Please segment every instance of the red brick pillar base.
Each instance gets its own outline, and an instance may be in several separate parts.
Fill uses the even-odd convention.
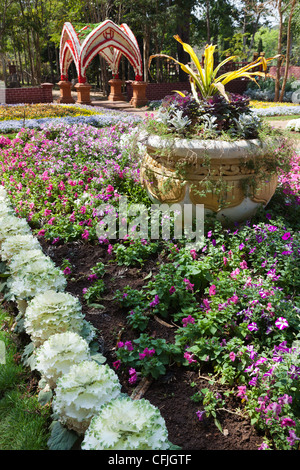
[[[132,84],[133,94],[132,98],[129,103],[135,107],[140,107],[145,106],[148,102],[146,95],[147,82],[137,81],[133,81]]]
[[[52,102],[53,102],[53,97],[52,93],[53,85],[52,83],[43,83],[42,82],[41,87],[43,91],[43,101],[47,103]]]
[[[80,104],[90,105],[91,104],[90,93],[91,85],[90,85],[87,83],[77,83],[75,86],[75,88],[77,92],[77,103]]]
[[[72,97],[71,92],[71,83],[68,81],[59,81],[58,84],[60,88],[60,98],[56,101],[59,103],[75,103],[75,101]]]
[[[108,82],[110,86],[110,93],[108,97],[108,100],[111,101],[125,101],[125,98],[123,94],[122,93],[122,87],[123,81],[120,79],[112,79]]]

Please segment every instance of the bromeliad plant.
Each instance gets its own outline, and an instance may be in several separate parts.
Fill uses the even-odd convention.
[[[267,59],[261,56],[256,60],[235,71],[231,71],[218,75],[221,68],[227,63],[235,58],[235,56],[228,57],[214,68],[214,54],[216,47],[215,45],[207,45],[204,52],[204,67],[202,68],[201,64],[193,48],[188,44],[183,42],[178,35],[173,36],[183,47],[184,51],[189,54],[196,71],[187,64],[183,64],[172,57],[164,54],[160,54],[152,55],[149,59],[149,67],[153,57],[165,57],[176,62],[189,76],[193,97],[199,104],[201,98],[206,99],[216,94],[220,94],[228,101],[228,97],[225,91],[225,85],[235,79],[240,78],[247,78],[257,83],[255,77],[259,76],[266,77],[267,63],[279,56],[275,56]],[[249,71],[260,66],[261,64],[264,71]],[[198,92],[200,93],[201,97],[199,97]]]
[[[150,57],[149,62],[149,68],[153,57],[165,57],[174,61],[188,74],[191,88],[191,94],[175,90],[177,94],[173,97],[163,100],[162,105],[159,109],[155,120],[167,127],[167,131],[175,132],[180,135],[190,134],[195,137],[198,133],[203,138],[212,138],[224,131],[229,133],[231,138],[257,138],[257,134],[262,122],[251,111],[249,107],[249,98],[226,92],[225,87],[229,82],[239,78],[249,79],[257,84],[256,78],[259,76],[264,77],[268,76],[267,71],[267,64],[278,56],[267,58],[261,57],[237,70],[221,73],[221,68],[236,57],[231,55],[214,68],[214,54],[216,46],[212,45],[207,45],[204,52],[204,62],[203,67],[192,47],[181,40],[179,36],[173,36],[183,47],[190,56],[193,65],[184,64],[165,54],[157,54]],[[148,131],[155,130],[150,128],[153,123],[149,118]],[[257,70],[261,65],[262,71]]]

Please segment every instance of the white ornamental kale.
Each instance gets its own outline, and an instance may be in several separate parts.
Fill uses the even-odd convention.
[[[41,247],[38,241],[32,234],[21,235],[17,235],[11,236],[3,242],[1,247],[0,256],[3,261],[9,261],[14,256],[18,254],[22,251],[33,250],[41,250]],[[1,208],[1,203],[0,206]]]
[[[7,203],[5,199],[1,199],[1,194],[0,197],[0,218],[7,216],[7,215],[14,216],[14,212],[12,207]]]
[[[286,126],[286,129],[298,132],[300,131],[300,119],[293,119],[288,122]]]
[[[168,434],[165,422],[160,413],[159,409],[152,405],[149,401],[144,399],[134,400],[126,396],[122,396],[111,401],[103,406],[98,414],[92,418],[91,423],[85,434],[82,446],[82,450],[162,450],[169,449],[170,445],[168,438]]]
[[[23,250],[13,256],[10,261],[9,266],[9,270],[12,276],[21,272],[34,262],[41,261],[41,262],[45,261],[50,260],[42,251],[40,245],[38,248],[30,250]]]
[[[38,259],[34,259],[29,263],[22,265],[19,270],[15,271],[14,270],[18,262],[22,262],[21,257],[19,258],[14,257],[9,267],[14,273],[8,278],[7,286],[10,292],[10,300],[21,299],[28,300],[43,292],[50,290],[62,291],[66,286],[66,279],[61,270],[57,268],[51,259],[44,255]],[[29,251],[26,252],[28,255]]]
[[[73,332],[65,332],[63,333],[58,333],[51,336],[37,349],[36,354],[35,369],[39,371],[42,376],[47,382],[51,388],[55,388],[57,380],[63,375],[69,372],[72,366],[86,360],[90,360],[90,351],[88,343],[77,333]]]
[[[35,346],[38,347],[46,341],[51,335],[68,331],[72,331],[80,334],[84,326],[84,317],[79,299],[68,293],[49,290],[34,297],[29,303],[25,313],[24,325],[26,332],[30,337]]]
[[[115,372],[107,365],[102,365],[98,364],[93,360],[89,360],[72,366],[69,372],[58,379],[52,406],[54,412],[58,414],[60,423],[80,434],[84,434],[88,427],[93,416],[97,414],[102,406],[109,401],[118,397],[121,392],[121,385]]]
[[[2,242],[9,237],[18,234],[26,234],[31,233],[30,228],[26,220],[25,219],[21,219],[13,215],[6,215],[0,218],[0,242]]]

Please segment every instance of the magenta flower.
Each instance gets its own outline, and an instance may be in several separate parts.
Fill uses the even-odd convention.
[[[85,229],[82,235],[82,238],[87,240],[89,237],[89,231]]]
[[[281,317],[279,317],[275,322],[275,326],[281,330],[282,330],[288,327],[289,326],[288,322],[285,318]]]
[[[186,327],[188,323],[194,324],[195,323],[195,319],[190,315],[187,315],[189,316],[182,319],[183,327]]]
[[[234,352],[230,352],[229,357],[231,360],[232,361],[234,362],[236,357],[236,356]]]
[[[189,364],[194,362],[198,362],[193,358],[193,354],[189,353],[190,352],[186,352],[184,353],[184,357],[188,362]]]
[[[258,331],[258,328],[256,323],[254,322],[253,322],[248,325],[248,329],[251,331]]]
[[[282,237],[283,240],[287,240],[291,237],[291,233],[290,232],[286,232]]]
[[[119,360],[118,360],[114,362],[113,365],[113,366],[116,370],[119,369],[120,365],[121,365],[121,361]]]
[[[176,288],[173,286],[171,286],[170,290],[169,288],[169,293],[172,294],[176,291]]]
[[[201,411],[199,409],[196,413],[197,417],[198,417],[199,421],[203,421],[205,415],[205,411]]]
[[[281,427],[292,427],[296,426],[296,425],[295,421],[290,418],[283,418],[281,422]]]
[[[63,272],[65,276],[66,275],[69,275],[71,273],[71,269],[68,267],[66,267]]]
[[[155,297],[153,301],[148,305],[151,307],[153,307],[159,304],[159,296],[157,295],[155,295]]]
[[[216,287],[215,285],[211,285],[209,289],[209,293],[211,296],[216,294]]]

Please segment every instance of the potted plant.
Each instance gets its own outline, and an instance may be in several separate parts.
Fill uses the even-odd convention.
[[[193,66],[185,65],[170,57],[163,54],[158,55],[174,60],[189,76],[192,93],[178,92],[174,95],[166,97],[154,117],[147,120],[146,127],[146,136],[143,141],[147,149],[141,167],[141,180],[153,202],[157,203],[204,204],[205,213],[213,213],[222,221],[240,222],[250,218],[260,205],[266,206],[274,193],[277,185],[278,160],[283,161],[281,152],[279,160],[276,150],[281,143],[267,135],[263,136],[263,125],[261,120],[253,114],[249,106],[249,99],[243,96],[227,93],[225,87],[229,81],[242,77],[256,81],[256,76],[265,76],[268,62],[276,57],[266,59],[262,57],[237,70],[220,74],[220,68],[235,57],[233,56],[227,58],[214,68],[214,54],[215,46],[210,45],[205,48],[203,69],[193,49],[175,36],[192,59]],[[249,71],[262,66],[262,71]]]

